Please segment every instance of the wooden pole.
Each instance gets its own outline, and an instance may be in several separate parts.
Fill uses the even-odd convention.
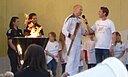
[[[80,26],[80,23],[77,23],[75,28],[73,36],[74,35],[76,38],[76,35]],[[73,43],[75,38],[73,39],[72,39],[69,49],[67,53],[68,57],[69,56]]]

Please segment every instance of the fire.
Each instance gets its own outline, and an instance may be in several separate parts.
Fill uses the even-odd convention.
[[[30,30],[31,31],[29,36],[24,36],[27,37],[33,37],[34,38],[40,36],[40,31],[42,28],[43,27],[39,27],[35,25],[31,22],[32,23],[28,24],[28,30]],[[25,24],[26,24],[30,21],[28,19],[28,14],[24,14],[26,19],[24,23]],[[36,27],[35,28],[35,26],[36,26]]]
[[[20,64],[23,65],[24,64],[24,60],[20,60]]]
[[[36,37],[40,36],[40,29],[41,31],[42,27],[35,27],[37,28],[32,28],[31,32],[29,33],[32,34],[28,37]]]
[[[38,26],[34,27],[34,24],[31,22],[32,23],[28,24],[29,28],[27,29],[31,31],[29,36],[24,36],[27,37],[36,37],[40,36],[40,29],[41,31],[42,27],[36,27]]]
[[[25,20],[24,24],[27,24],[28,20],[28,16],[29,18],[28,14],[25,13],[24,15],[26,19]]]
[[[20,45],[21,44],[17,44],[17,47],[18,53],[20,57],[20,64],[23,65],[24,61],[22,57],[22,49]]]
[[[21,55],[22,55],[22,49],[19,43],[17,46],[18,54]]]

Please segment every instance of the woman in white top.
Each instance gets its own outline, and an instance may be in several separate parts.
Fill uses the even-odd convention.
[[[56,77],[56,73],[58,58],[58,53],[60,49],[59,43],[56,41],[56,36],[55,32],[51,32],[47,35],[49,35],[49,40],[47,45],[45,49],[47,57],[47,61],[48,69],[51,70],[52,70],[54,77]]]
[[[96,64],[95,50],[95,46],[94,35],[95,37],[94,33],[90,34],[89,37],[90,39],[86,42],[84,44],[84,49],[87,50],[88,62],[88,68],[91,68],[95,66]]]
[[[125,52],[125,46],[123,42],[121,40],[121,36],[119,32],[115,32],[116,36],[116,39],[113,51],[114,51],[113,54],[114,52],[113,56],[119,59],[123,62],[122,58]]]

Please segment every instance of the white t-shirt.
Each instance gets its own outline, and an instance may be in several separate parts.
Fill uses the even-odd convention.
[[[107,19],[105,20],[99,19],[99,21],[98,19],[92,27],[93,31],[95,31],[96,35],[96,41],[95,48],[104,49],[110,49],[111,42],[112,38],[112,33],[115,32],[115,28],[114,24],[111,20]]]
[[[117,43],[115,47],[114,45],[114,57],[119,57],[119,56],[125,49],[125,45],[123,43],[121,44],[122,43]]]
[[[95,64],[96,63],[95,50],[95,41],[88,40],[90,41],[86,41],[84,44],[83,49],[86,50],[87,50],[88,58],[88,64]]]
[[[60,49],[59,43],[57,41],[51,42],[49,40],[45,49],[47,51],[48,51],[49,54],[56,56],[58,53],[58,52]],[[46,57],[47,61],[47,65],[53,58],[51,56],[47,55]],[[56,59],[57,61],[57,58]]]

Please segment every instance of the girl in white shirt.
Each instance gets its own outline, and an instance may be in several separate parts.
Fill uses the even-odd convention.
[[[113,51],[114,51],[113,54],[114,52],[114,57],[118,58],[119,59],[123,62],[122,58],[125,52],[125,46],[123,42],[121,40],[121,36],[119,32],[115,32],[116,36],[116,39]]]
[[[59,44],[56,40],[56,36],[55,32],[51,32],[47,35],[49,36],[49,40],[47,45],[45,49],[46,53],[47,57],[46,55],[47,59],[47,65],[49,70],[52,70],[53,74],[54,77],[56,77],[56,73],[58,58],[58,52],[60,49]]]
[[[88,62],[88,68],[91,68],[95,66],[96,64],[95,50],[95,46],[94,35],[95,37],[94,33],[90,34],[89,37],[90,39],[86,42],[84,44],[84,50],[87,50]]]

